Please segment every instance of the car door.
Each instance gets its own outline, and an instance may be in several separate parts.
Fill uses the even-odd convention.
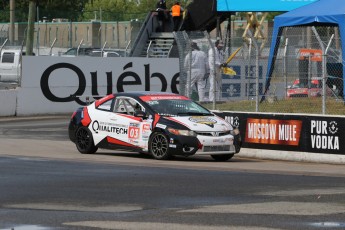
[[[132,98],[128,97],[117,97],[115,101],[113,114],[111,112],[107,118],[107,123],[112,127],[107,138],[108,142],[116,145],[123,146],[127,148],[140,149],[146,149],[147,147],[148,137],[150,133],[150,125],[148,121],[139,117],[135,117],[134,114],[135,110],[138,109],[144,110],[144,108],[139,102]]]

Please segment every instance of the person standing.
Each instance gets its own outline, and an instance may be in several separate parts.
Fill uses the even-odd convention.
[[[156,12],[158,13],[157,17],[159,22],[159,26],[156,32],[165,32],[165,22],[168,18],[166,2],[165,0],[158,0],[157,4],[156,5]]]
[[[191,45],[192,52],[188,53],[185,58],[184,66],[187,71],[188,77],[190,73],[190,77],[191,79],[190,84],[191,88],[195,85],[196,85],[198,93],[199,101],[201,102],[205,101],[205,92],[206,82],[204,78],[205,74],[208,72],[209,68],[207,57],[205,53],[199,49],[198,45],[194,42]],[[187,88],[188,86],[187,84],[186,86],[186,91],[188,92]],[[190,56],[191,53],[191,58]]]
[[[176,1],[174,5],[173,5],[171,9],[171,13],[173,20],[173,22],[174,26],[173,31],[177,31],[179,28],[181,21],[181,12],[183,12],[183,10],[178,1]]]
[[[223,48],[224,46],[221,40],[217,40],[215,43],[215,49],[211,48],[208,53],[209,58],[208,61],[209,61],[210,73],[209,81],[210,83],[209,100],[212,101],[215,99],[218,100],[220,99],[221,91],[221,67],[224,66],[224,57]]]

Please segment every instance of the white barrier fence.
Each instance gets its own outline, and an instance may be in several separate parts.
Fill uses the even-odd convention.
[[[23,62],[21,87],[19,87],[15,90],[0,90],[0,99],[1,105],[0,116],[23,116],[49,114],[60,114],[73,112],[77,108],[86,103],[85,98],[90,96],[90,100],[112,93],[126,91],[157,91],[178,92],[178,83],[179,70],[178,59],[122,58],[72,57],[53,57],[40,56],[36,57],[23,57]]]
[[[19,92],[15,89],[10,89],[12,90],[0,90],[0,116],[14,116],[16,113],[16,108],[17,92]]]

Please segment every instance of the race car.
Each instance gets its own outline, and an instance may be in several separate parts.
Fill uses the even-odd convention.
[[[320,97],[322,94],[323,89],[322,88],[322,83],[321,79],[311,79],[309,86],[301,83],[299,79],[296,79],[290,87],[288,87],[287,92],[287,98],[306,97]],[[327,85],[326,87],[326,95],[328,96],[332,96],[332,91]]]
[[[238,128],[235,128],[223,119],[217,116],[207,109],[187,97],[172,93],[160,92],[125,92],[108,95],[87,105],[76,110],[72,115],[69,126],[69,137],[71,141],[75,143],[78,151],[84,154],[91,154],[96,152],[100,148],[133,151],[150,154],[156,159],[161,160],[169,159],[173,155],[191,156],[192,155],[209,155],[217,161],[227,161],[240,151],[241,147],[241,137]]]

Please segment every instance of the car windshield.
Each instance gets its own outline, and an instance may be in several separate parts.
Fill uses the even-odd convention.
[[[308,86],[308,82],[304,83],[305,84],[298,82],[300,81],[295,82],[291,87],[292,89],[297,88],[322,88],[322,85],[317,81],[314,80],[310,82]]]
[[[154,111],[159,114],[165,116],[186,116],[193,115],[208,116],[213,114],[210,111],[196,103],[190,100],[183,100],[173,99],[171,100],[155,100],[147,101],[147,102]]]

